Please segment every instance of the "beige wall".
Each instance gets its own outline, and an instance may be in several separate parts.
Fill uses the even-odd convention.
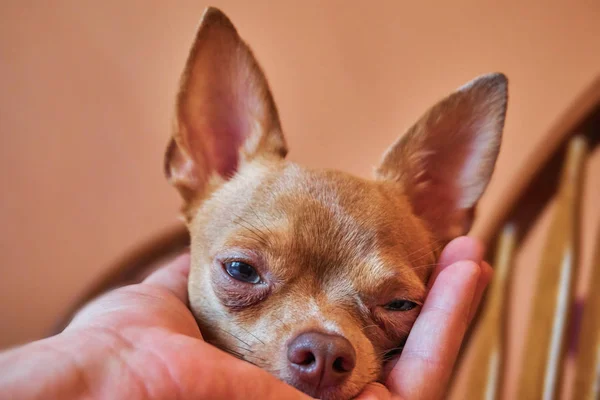
[[[172,2],[141,0],[117,1],[3,1],[0,5],[0,293],[0,347],[40,337],[75,296],[83,291],[109,264],[137,243],[176,223],[178,199],[162,178],[162,153],[168,137],[175,86],[205,1]],[[385,148],[432,103],[452,89],[479,74],[499,70],[510,77],[510,101],[504,145],[494,181],[480,211],[484,214],[504,187],[556,117],[600,71],[600,4],[596,1],[568,1],[540,4],[482,5],[480,1],[425,2],[316,0],[302,1],[213,1],[227,12],[254,49],[271,82],[291,149],[291,158],[312,166],[339,168],[367,177]]]

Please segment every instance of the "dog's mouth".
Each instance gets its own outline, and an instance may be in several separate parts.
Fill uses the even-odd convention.
[[[365,384],[361,387],[357,387],[357,389],[351,391],[341,387],[334,387],[320,388],[308,387],[301,385],[295,385],[289,382],[285,382],[287,383],[309,396],[316,399],[325,400],[347,400],[355,398],[364,388],[368,384]]]
[[[407,340],[407,338],[405,338],[401,340],[401,341],[398,345],[398,346],[391,349],[385,352],[383,358],[382,362],[383,366],[390,363],[391,362],[395,362],[395,361],[401,354],[403,350]]]
[[[295,382],[278,377],[287,383],[299,390],[312,397],[324,400],[345,400],[353,398],[363,391],[366,386],[372,382],[377,382],[384,383],[385,379],[394,367],[405,346],[406,339],[403,339],[397,346],[385,352],[380,362],[380,374],[375,379],[360,383],[350,380],[341,385],[322,388],[304,384],[301,382]]]

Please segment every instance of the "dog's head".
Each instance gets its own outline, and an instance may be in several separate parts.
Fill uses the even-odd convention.
[[[345,399],[356,395],[367,383],[379,379],[386,359],[396,353],[406,338],[424,300],[427,280],[443,245],[451,239],[467,232],[472,222],[474,208],[489,181],[499,149],[507,98],[506,78],[500,74],[485,75],[464,86],[435,105],[386,152],[373,180],[365,180],[335,171],[309,170],[285,160],[287,149],[275,103],[262,70],[226,15],[215,9],[208,9],[204,14],[184,72],[177,101],[177,127],[167,150],[165,167],[168,178],[184,198],[183,213],[190,229],[192,263],[189,284],[190,304],[206,339],[224,350],[257,365],[311,395],[326,399]]]

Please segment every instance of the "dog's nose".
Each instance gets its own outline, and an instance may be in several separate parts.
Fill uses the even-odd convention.
[[[307,332],[297,336],[289,345],[287,354],[291,371],[295,379],[309,385],[314,389],[322,389],[339,385],[350,375],[356,364],[356,353],[350,342],[342,336],[313,332]]]

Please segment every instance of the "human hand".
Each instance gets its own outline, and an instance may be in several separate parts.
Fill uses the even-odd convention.
[[[371,383],[356,400],[385,400],[439,399],[443,397],[466,331],[479,305],[484,291],[492,276],[492,269],[483,259],[483,247],[477,240],[467,237],[461,237],[454,240],[447,245],[440,256],[439,263],[433,273],[429,283],[430,290],[421,312],[412,329],[402,352],[398,359],[390,362],[388,366],[389,373],[384,384]]]
[[[189,256],[184,255],[148,277],[144,282],[115,290],[92,302],[81,311],[61,334],[0,355],[0,369],[8,371],[0,377],[0,391],[11,394],[12,398],[123,398],[134,399],[163,398],[192,399],[204,398],[217,399],[308,399],[305,395],[254,366],[222,352],[205,342],[187,305],[187,277],[189,270]],[[433,399],[441,397],[446,386],[465,331],[491,275],[491,268],[481,261],[482,249],[472,238],[460,238],[447,245],[440,258],[440,266],[434,271],[430,293],[409,337],[403,352],[391,370],[385,385],[370,384],[358,399]]]
[[[187,278],[189,270],[189,255],[183,255],[151,275],[142,283],[117,289],[102,296],[82,309],[64,331],[58,335],[0,354],[0,393],[6,393],[9,398],[32,399],[98,398],[104,399],[304,399],[308,397],[259,368],[224,353],[204,341],[194,318],[187,307]]]

